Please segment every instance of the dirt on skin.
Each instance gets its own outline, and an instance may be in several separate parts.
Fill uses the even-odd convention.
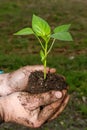
[[[33,71],[29,77],[29,82],[27,91],[30,93],[34,94],[46,92],[52,90],[59,90],[60,91],[64,89],[67,89],[67,85],[68,86],[63,76],[59,75],[55,73],[49,73],[51,72],[47,73],[46,78],[45,80],[44,77],[44,73],[41,71],[35,71],[34,73]]]
[[[29,128],[22,125],[17,124],[13,123],[2,123],[0,126],[0,130],[87,130],[87,115],[81,114],[79,110],[78,112],[77,109],[78,104],[82,102],[83,103],[82,99],[76,98],[78,97],[78,93],[74,92],[70,97],[70,100],[67,106],[67,107],[58,118],[52,121],[47,123],[41,127],[36,129]]]
[[[72,23],[72,26],[76,26],[73,29],[75,34],[74,35],[74,39],[78,46],[78,42],[79,43],[83,45],[84,41],[81,39],[85,39],[87,36],[86,31],[87,33],[87,0],[50,0],[50,3],[49,0],[39,0],[36,4],[36,0],[31,0],[33,1],[28,0],[24,1],[18,0],[11,0],[13,1],[7,0],[1,0],[0,3],[3,3],[0,7],[2,8],[2,12],[3,10],[2,6],[3,7],[5,1],[5,5],[7,5],[7,3],[13,2],[17,4],[13,4],[15,8],[15,12],[17,7],[21,7],[19,9],[19,11],[23,10],[22,11],[21,19],[18,15],[14,16],[13,13],[13,12],[9,15],[8,16],[9,9],[8,11],[9,8],[4,7],[5,13],[1,12],[2,14],[0,18],[3,18],[3,14],[5,19],[3,23],[1,23],[1,34],[3,34],[2,27],[2,25],[6,33],[4,34],[7,36],[7,34],[12,36],[14,32],[13,25],[14,27],[14,21],[16,22],[16,28],[17,27],[21,28],[22,27],[26,24],[26,21],[29,21],[29,16],[31,16],[33,12],[44,18],[47,18],[48,22],[54,27],[56,27],[53,25],[61,25],[61,23]],[[81,112],[81,110],[79,110],[83,105],[87,105],[87,97],[83,97],[79,97],[77,92],[75,92],[71,94],[70,100],[67,106],[67,107],[61,115],[55,120],[44,125],[40,128],[34,129],[35,130],[87,130],[87,113]],[[4,123],[0,125],[0,130],[33,130],[33,129],[20,125],[13,123]],[[81,48],[80,53],[87,53],[87,48]],[[55,48],[56,51],[55,52],[57,51],[56,55],[62,53],[59,47],[58,49]],[[29,46],[30,52],[35,53]],[[77,50],[72,53],[76,55],[77,51]],[[23,24],[23,18],[25,23],[24,25],[19,25],[22,24]],[[6,27],[10,26],[9,27],[9,29],[7,28],[7,31],[9,32],[6,32]],[[80,37],[77,37],[77,33],[79,33]],[[25,19],[27,16],[28,13],[28,20]],[[17,22],[16,21],[20,19],[20,21],[20,23]],[[7,21],[7,17],[9,18],[9,22]],[[17,51],[18,48],[13,48]],[[68,52],[66,47],[65,53],[66,52]],[[6,54],[8,53],[6,49],[5,50]],[[14,7],[12,6],[10,6],[10,9]],[[25,1],[26,5],[25,7],[24,3]],[[8,36],[8,39],[10,42],[11,38],[10,40]],[[62,48],[63,52],[65,51]],[[27,22],[28,24],[29,26],[29,22]],[[11,30],[10,34],[9,31],[10,30]],[[7,46],[6,44],[5,42],[5,46]],[[83,99],[85,98],[85,102]],[[27,9],[28,11],[24,10]],[[5,39],[5,35],[4,38],[2,39]],[[12,52],[12,49],[11,51],[8,52]],[[16,18],[15,18],[16,16],[18,17]],[[17,31],[17,29],[14,30]],[[2,40],[1,43],[3,43]],[[23,9],[22,7],[23,4]],[[6,63],[6,65],[5,68],[7,65]]]

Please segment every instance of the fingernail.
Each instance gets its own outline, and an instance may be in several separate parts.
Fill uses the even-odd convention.
[[[56,99],[57,98],[61,98],[62,96],[62,92],[59,91],[55,92]]]
[[[55,74],[56,70],[55,68],[51,68],[50,70],[53,74],[54,72]]]

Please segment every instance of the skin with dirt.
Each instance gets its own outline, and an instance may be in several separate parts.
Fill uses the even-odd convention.
[[[52,90],[59,90],[60,91],[64,89],[67,89],[67,85],[68,86],[63,76],[59,75],[55,73],[49,73],[51,72],[47,73],[46,79],[44,81],[44,75],[42,71],[35,71],[34,73],[33,71],[29,77],[29,82],[27,90],[28,92],[33,94],[42,93]]]
[[[70,44],[65,44],[65,42],[63,47],[62,44],[56,44],[54,45],[59,45],[58,47],[53,49],[51,55],[53,55],[52,66],[53,67],[58,68],[58,70],[62,69],[62,73],[65,73],[67,76],[69,71],[70,71],[69,75],[73,84],[71,83],[70,87],[72,87],[76,85],[76,84],[79,86],[77,78],[78,77],[73,74],[75,78],[74,79],[70,76],[72,75],[71,71],[78,73],[80,70],[82,74],[83,72],[87,73],[87,63],[84,59],[85,54],[87,58],[87,33],[86,35],[87,29],[87,0],[52,0],[46,0],[42,1],[42,0],[37,1],[37,5],[35,0],[32,1],[30,0],[23,1],[19,0],[12,1],[8,0],[1,0],[0,3],[0,28],[1,26],[0,39],[1,43],[0,46],[1,50],[1,54],[0,57],[4,57],[0,61],[1,66],[3,65],[4,70],[8,71],[7,70],[7,66],[12,72],[12,69],[17,69],[17,67],[27,64],[32,64],[32,62],[28,60],[29,56],[31,60],[31,58],[28,54],[34,55],[38,53],[39,47],[35,45],[36,41],[32,36],[29,44],[29,36],[27,42],[26,40],[26,44],[21,44],[24,43],[24,38],[22,38],[22,42],[20,39],[15,41],[15,38],[13,38],[13,33],[18,30],[18,27],[20,29],[26,25],[28,27],[31,22],[32,21],[29,22],[33,13],[37,14],[47,20],[53,28],[58,25],[60,25],[64,23],[71,23],[72,25],[72,30],[73,36],[75,43],[73,46]],[[87,106],[87,100],[86,96],[79,96],[79,92],[73,92],[71,95],[69,103],[66,109],[57,119],[53,121],[48,123],[40,128],[36,129],[37,130],[87,130],[87,112],[81,111],[81,107],[83,108],[83,105]],[[33,130],[30,128],[24,127],[23,125],[19,125],[14,123],[2,123],[4,124],[0,125],[0,130]],[[67,59],[72,57],[73,56],[74,60],[69,60],[69,63],[66,62],[66,63],[62,61],[62,57],[58,60],[61,62],[55,62],[55,56],[59,56],[57,55],[67,56]],[[78,61],[76,62],[75,58],[81,55],[83,55],[82,59],[83,61],[79,63]],[[81,85],[86,87],[87,80],[84,80],[84,77],[82,77]],[[33,64],[38,63],[37,58],[36,60],[34,56],[33,60]],[[72,64],[76,64],[75,66],[72,66]],[[79,67],[77,65],[76,63],[78,63]],[[26,55],[28,55],[27,59]],[[54,62],[56,63],[54,66]],[[51,63],[49,63],[50,67]],[[6,54],[6,59],[5,57]],[[85,61],[85,66],[84,64]]]

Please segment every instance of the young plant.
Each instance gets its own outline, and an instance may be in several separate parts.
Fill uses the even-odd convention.
[[[41,46],[40,54],[42,63],[43,63],[44,67],[44,79],[46,79],[46,71],[47,61],[47,57],[53,46],[56,39],[64,41],[72,41],[72,37],[70,33],[68,32],[70,27],[70,24],[63,25],[56,27],[53,31],[53,33],[51,33],[51,29],[48,23],[43,19],[35,15],[33,15],[32,20],[32,28],[28,27],[22,29],[14,34],[15,35],[28,35],[32,34],[35,35],[35,36],[38,40]],[[53,39],[50,45],[49,47],[50,38],[51,39]]]

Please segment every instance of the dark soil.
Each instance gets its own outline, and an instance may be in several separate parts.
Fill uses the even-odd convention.
[[[63,76],[59,75],[55,73],[50,73],[50,71],[47,75],[45,81],[44,79],[44,75],[42,71],[35,71],[34,73],[33,71],[29,77],[29,81],[28,90],[26,90],[30,93],[34,93],[33,94],[37,93],[41,93],[46,92],[52,90],[60,90],[60,91],[64,89],[67,89],[67,85],[68,86]]]
[[[13,33],[22,28],[26,26],[27,28],[27,26],[31,27],[31,20],[32,14],[36,14],[41,17],[48,21],[48,22],[51,26],[53,29],[57,26],[59,25],[71,23],[71,28],[70,30],[73,36],[74,42],[68,42],[70,43],[64,42],[61,45],[61,41],[56,41],[56,42],[53,49],[50,54],[53,58],[53,60],[50,56],[48,62],[48,66],[53,67],[57,69],[60,74],[61,72],[65,75],[68,83],[69,83],[71,94],[69,102],[67,106],[67,107],[57,119],[44,125],[40,128],[34,129],[13,123],[4,123],[0,126],[0,130],[87,130],[87,96],[86,92],[87,88],[87,57],[87,33],[86,35],[87,29],[87,0],[38,0],[36,3],[36,0],[24,0],[26,1],[18,0],[0,0],[0,55],[0,68],[4,70],[7,72],[15,70],[22,66],[29,64],[30,65],[40,64],[41,63],[37,55],[40,49],[39,44],[34,44],[38,42],[37,41],[32,35],[27,37],[27,40],[25,37],[19,38],[21,37],[14,38]],[[84,94],[85,91],[85,96]]]

